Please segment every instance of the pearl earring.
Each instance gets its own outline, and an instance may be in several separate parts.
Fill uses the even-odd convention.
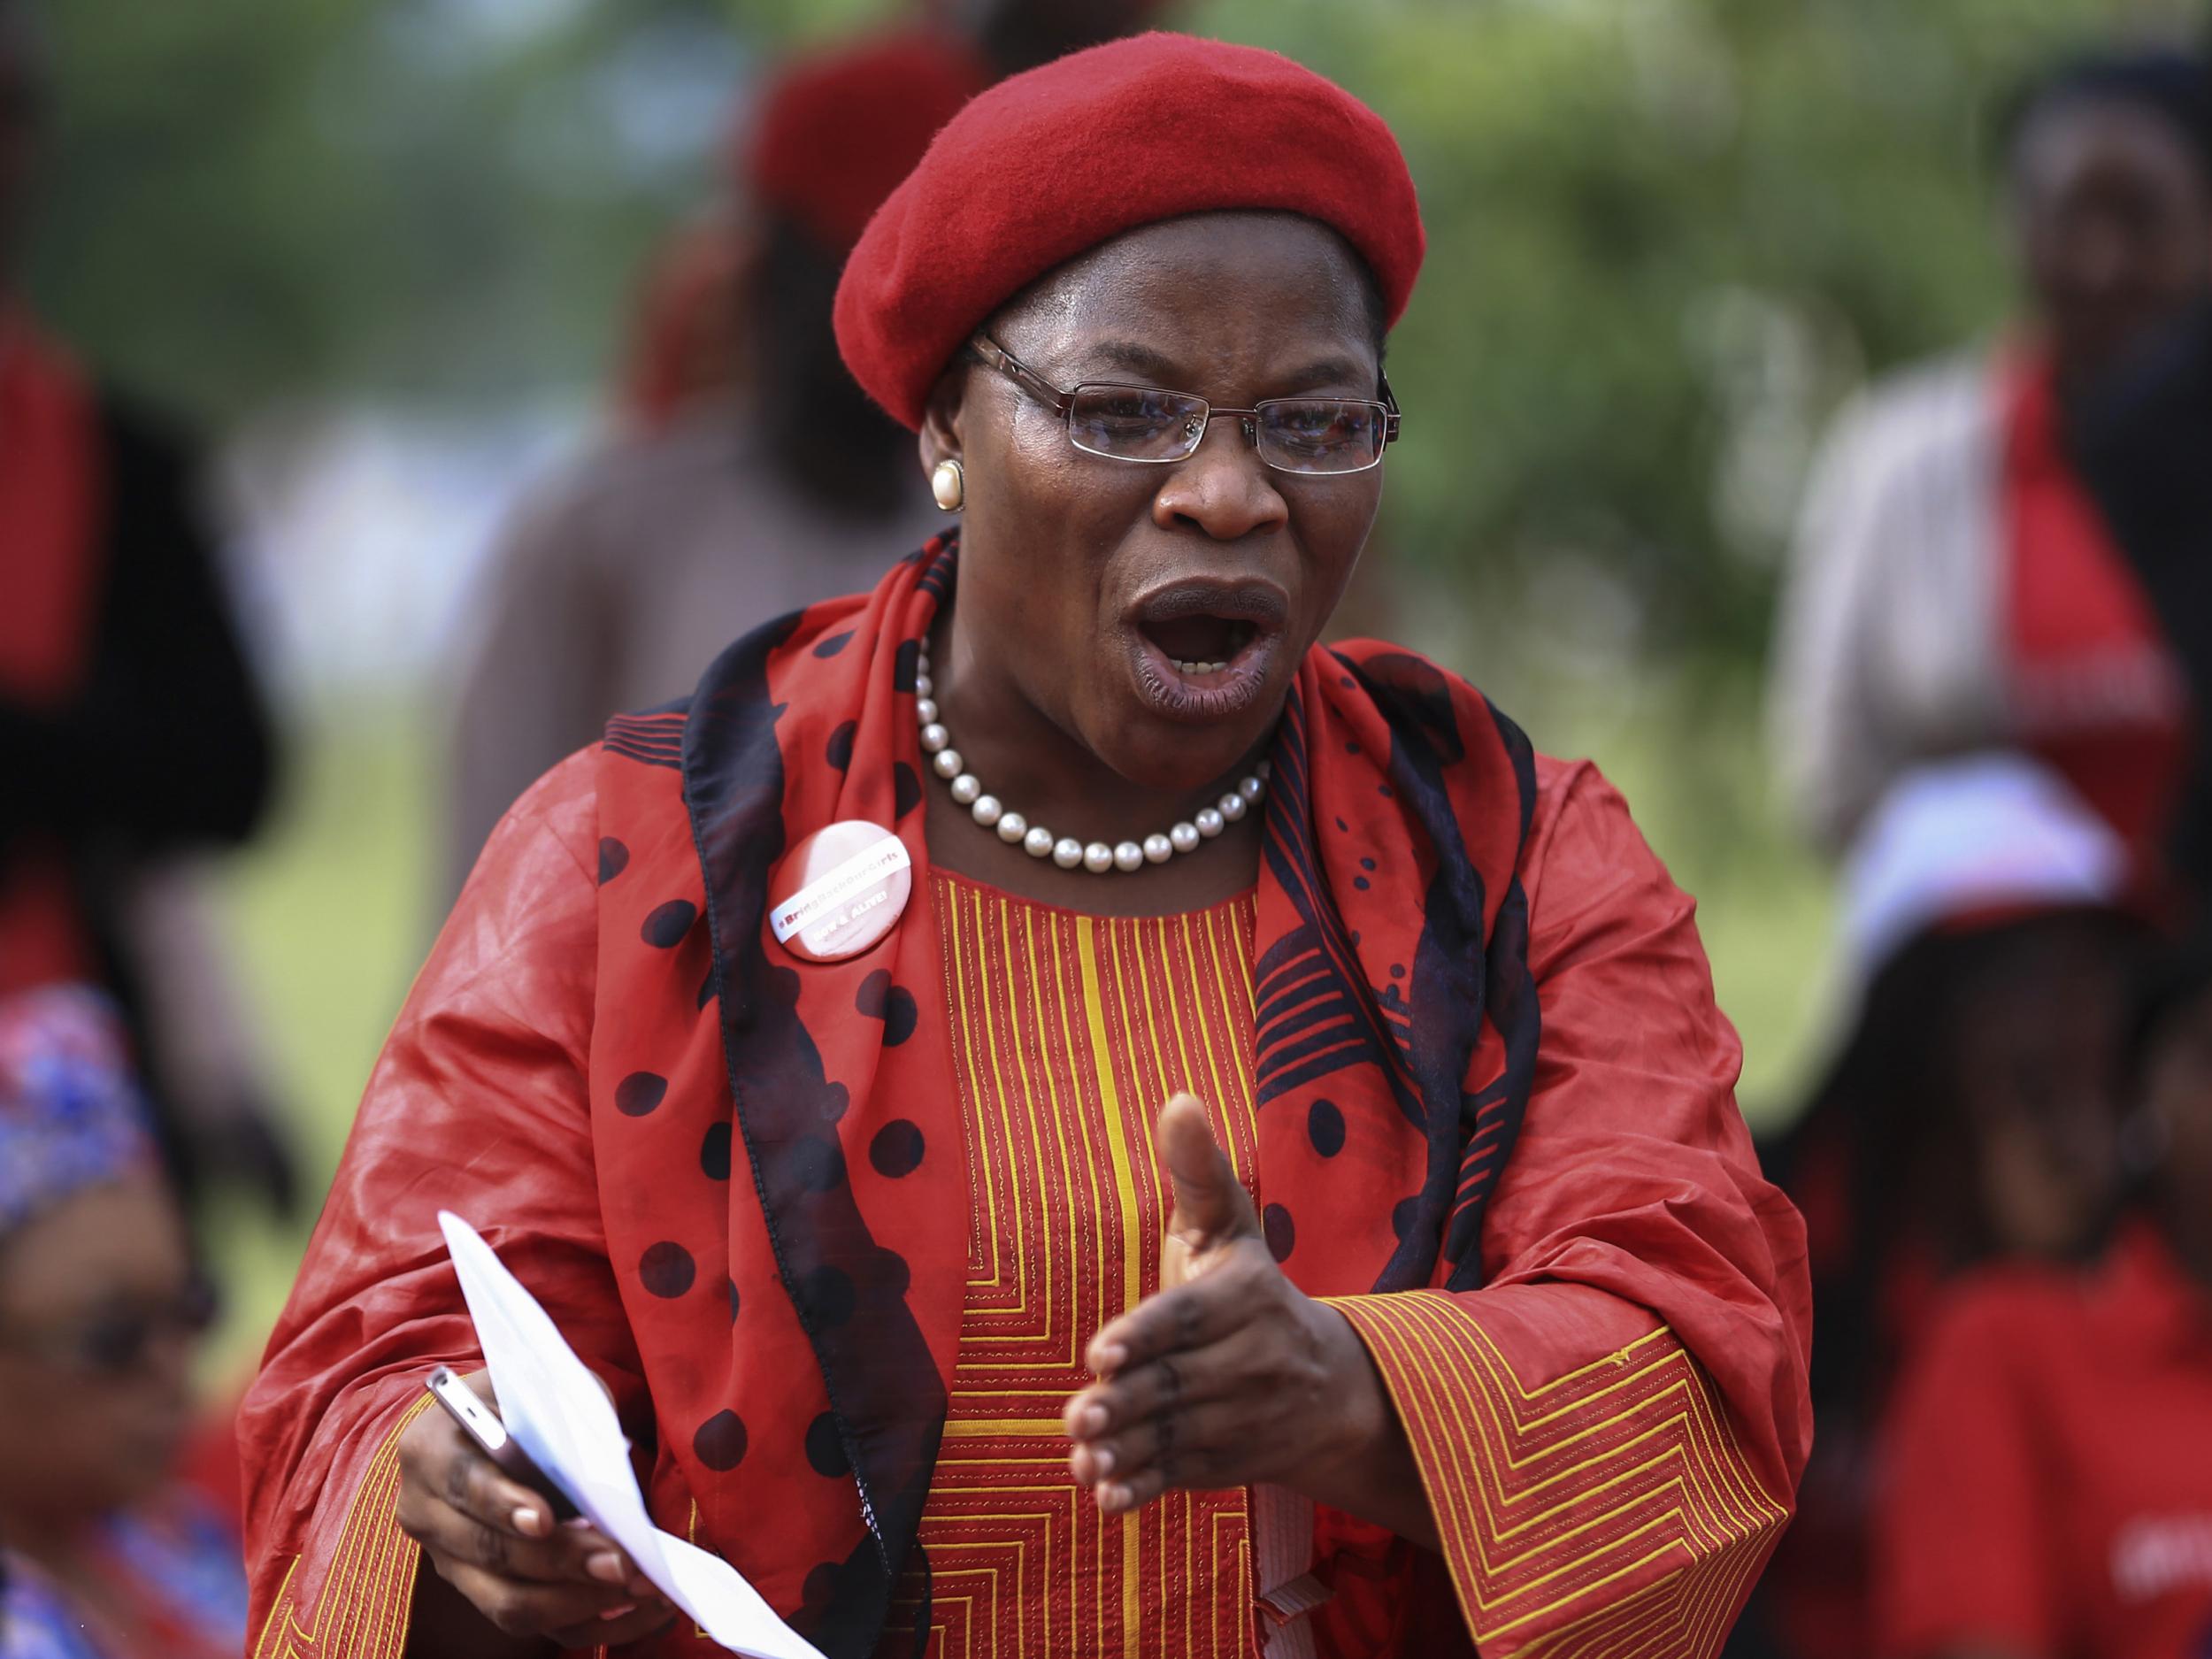
[[[961,462],[949,457],[936,465],[931,475],[931,488],[935,503],[941,510],[949,512],[958,512],[964,504],[964,473]]]

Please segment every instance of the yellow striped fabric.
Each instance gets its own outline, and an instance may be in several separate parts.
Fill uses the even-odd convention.
[[[294,1590],[301,1560],[292,1562],[254,1651],[254,1659],[400,1659],[405,1647],[413,1587],[420,1557],[419,1548],[400,1529],[395,1516],[400,1480],[398,1441],[409,1425],[433,1402],[426,1391],[406,1409],[379,1445],[350,1500],[332,1558],[310,1613]]]
[[[1090,1334],[1157,1286],[1161,1237],[1169,1203],[1151,1141],[1151,1122],[1168,1097],[1186,1088],[1210,1104],[1217,1136],[1248,1183],[1255,1161],[1250,898],[1197,914],[1138,920],[1098,918],[1025,902],[939,872],[933,878],[973,1206],[965,1308],[944,1441],[918,1536],[932,1570],[933,1655],[948,1659],[1010,1659],[1070,1654],[1203,1659],[1255,1651],[1247,1516],[1243,1492],[1174,1493],[1131,1517],[1105,1519],[1070,1477],[1061,1413],[1068,1396],[1090,1380],[1080,1362]],[[910,1594],[889,1628],[909,1630],[917,1603]]]
[[[1601,1655],[1689,1658],[1717,1652],[1734,1611],[1788,1518],[1786,1510],[1761,1489],[1735,1440],[1711,1382],[1671,1333],[1663,1328],[1584,1368],[1531,1388],[1481,1325],[1478,1299],[1418,1292],[1333,1300],[1359,1332],[1374,1356],[1409,1437],[1470,1630],[1486,1659]]]

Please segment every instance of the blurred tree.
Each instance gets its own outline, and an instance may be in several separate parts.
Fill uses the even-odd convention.
[[[1398,128],[1422,188],[1432,244],[1425,281],[1396,341],[1394,380],[1412,418],[1394,466],[1389,542],[1467,598],[1461,624],[1493,661],[1529,657],[1482,619],[1551,618],[1546,660],[1618,672],[1624,654],[1683,664],[1735,689],[1762,648],[1774,563],[1808,451],[1829,408],[1865,372],[1969,341],[2005,315],[2005,267],[1980,134],[1993,93],[2066,42],[2145,21],[2146,5],[2096,0],[1210,0],[1181,14],[1190,27],[1286,50],[1369,97]],[[890,14],[886,0],[75,0],[51,8],[63,96],[34,286],[54,319],[113,369],[208,415],[233,416],[272,397],[335,389],[491,398],[596,377],[642,249],[707,186],[727,113],[760,46]]]

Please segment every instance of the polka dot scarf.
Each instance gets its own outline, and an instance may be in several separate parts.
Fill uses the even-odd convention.
[[[693,1529],[837,1659],[873,1652],[931,1481],[961,1317],[971,1208],[929,888],[913,692],[918,644],[954,587],[957,542],[948,535],[895,567],[870,595],[818,605],[732,645],[684,704],[612,722],[601,757],[600,941],[591,1099],[606,1237],[662,1426],[652,1482],[657,1510],[690,1513]],[[1518,1129],[1534,1066],[1539,1015],[1525,960],[1526,903],[1515,872],[1534,804],[1528,742],[1471,687],[1410,654],[1362,644],[1309,654],[1278,733],[1256,918],[1259,1185],[1269,1243],[1292,1279],[1314,1295],[1479,1283],[1480,1218]],[[803,963],[775,942],[765,915],[778,861],[809,833],[854,818],[891,827],[914,862],[916,902],[884,942],[845,963]]]

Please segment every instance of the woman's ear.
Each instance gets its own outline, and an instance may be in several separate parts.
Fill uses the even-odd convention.
[[[966,382],[965,370],[954,367],[940,377],[927,403],[918,436],[918,450],[924,472],[931,472],[941,461],[964,459],[964,446],[961,434],[963,398]]]

